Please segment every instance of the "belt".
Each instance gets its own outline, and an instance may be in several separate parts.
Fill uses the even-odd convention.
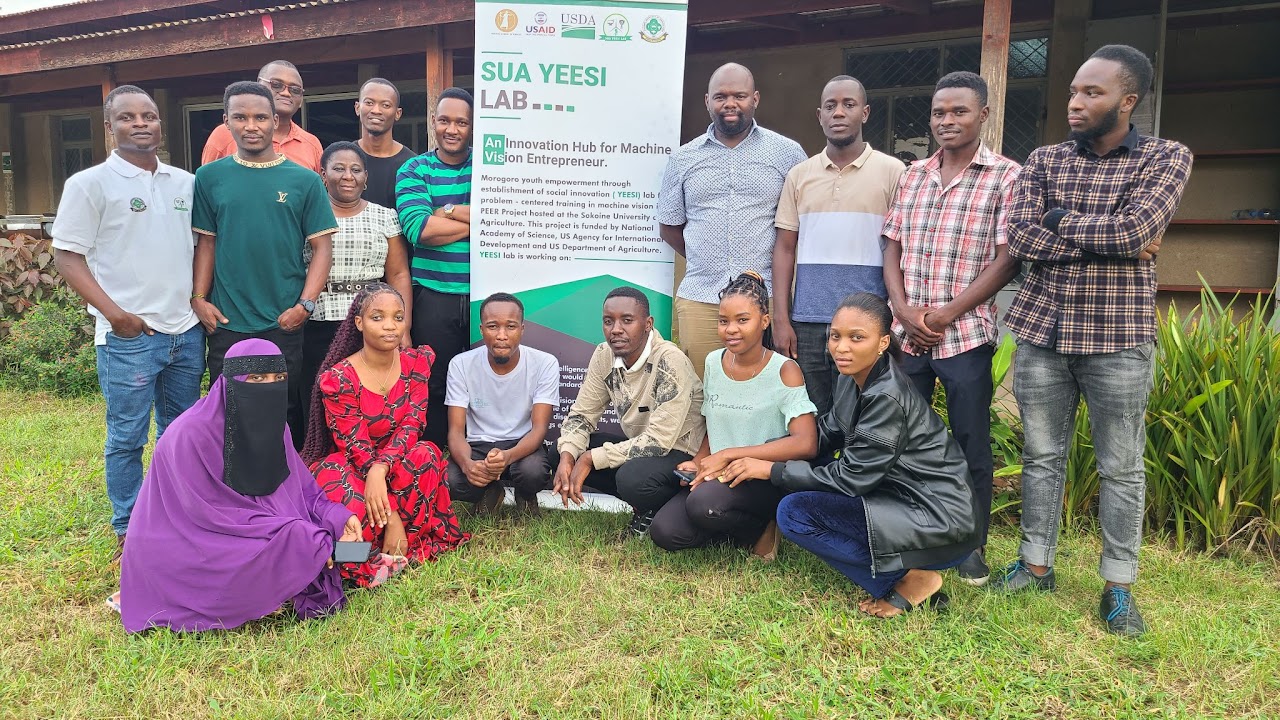
[[[330,282],[326,283],[325,290],[330,293],[349,292],[360,292],[369,289],[381,281],[374,280],[372,281],[340,282]]]

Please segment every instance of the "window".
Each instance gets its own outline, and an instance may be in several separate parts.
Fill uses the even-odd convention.
[[[61,188],[66,180],[76,173],[93,165],[93,142],[91,120],[89,116],[64,116],[57,119],[57,134],[59,151],[54,158],[56,183],[54,187]]]
[[[908,162],[924,158],[936,150],[929,131],[929,118],[933,86],[942,75],[958,70],[980,71],[981,44],[965,39],[868,50],[846,51],[845,69],[848,74],[860,79],[868,90],[871,116],[864,129],[864,136],[873,146]],[[1045,108],[1045,87],[1047,79],[1048,37],[1043,37],[1014,38],[1010,44],[1003,141],[1003,154],[1021,162],[1039,143]]]

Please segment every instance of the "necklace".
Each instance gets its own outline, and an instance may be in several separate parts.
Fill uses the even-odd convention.
[[[277,158],[271,161],[263,162],[248,161],[240,158],[238,154],[232,154],[234,161],[238,164],[245,167],[257,169],[271,168],[282,164],[287,158],[281,154]]]
[[[385,396],[393,381],[392,376],[394,372],[398,376],[398,362],[394,361],[381,378],[378,393]],[[362,363],[371,374],[374,370],[373,366],[368,361],[362,348],[359,354],[359,356]]]
[[[768,350],[762,345],[761,349],[760,364],[748,377],[739,379],[735,377],[736,369],[736,354],[730,352],[730,378],[738,382],[744,382],[753,379],[761,373],[765,366],[765,360]]]

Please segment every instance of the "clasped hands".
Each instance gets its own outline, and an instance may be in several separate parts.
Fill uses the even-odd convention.
[[[471,460],[463,465],[464,474],[469,483],[476,487],[486,487],[493,482],[498,480],[507,467],[509,461],[504,451],[498,448],[492,448],[485,457],[479,460]]]
[[[696,457],[677,466],[678,471],[695,474],[694,480],[688,484],[691,490],[703,483],[714,480],[727,484],[732,488],[748,480],[769,480],[773,462],[746,457],[739,457],[726,449],[700,458]]]

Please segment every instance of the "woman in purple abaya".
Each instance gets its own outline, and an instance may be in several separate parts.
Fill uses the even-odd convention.
[[[223,371],[206,396],[171,424],[156,446],[150,470],[139,495],[122,560],[119,604],[125,629],[132,633],[159,626],[182,632],[233,628],[272,613],[289,600],[298,616],[305,619],[335,612],[345,604],[338,571],[331,563],[334,540],[359,540],[360,523],[348,509],[327,499],[293,447],[286,425],[287,388],[284,357],[274,343],[252,338],[235,344],[227,353]]]

